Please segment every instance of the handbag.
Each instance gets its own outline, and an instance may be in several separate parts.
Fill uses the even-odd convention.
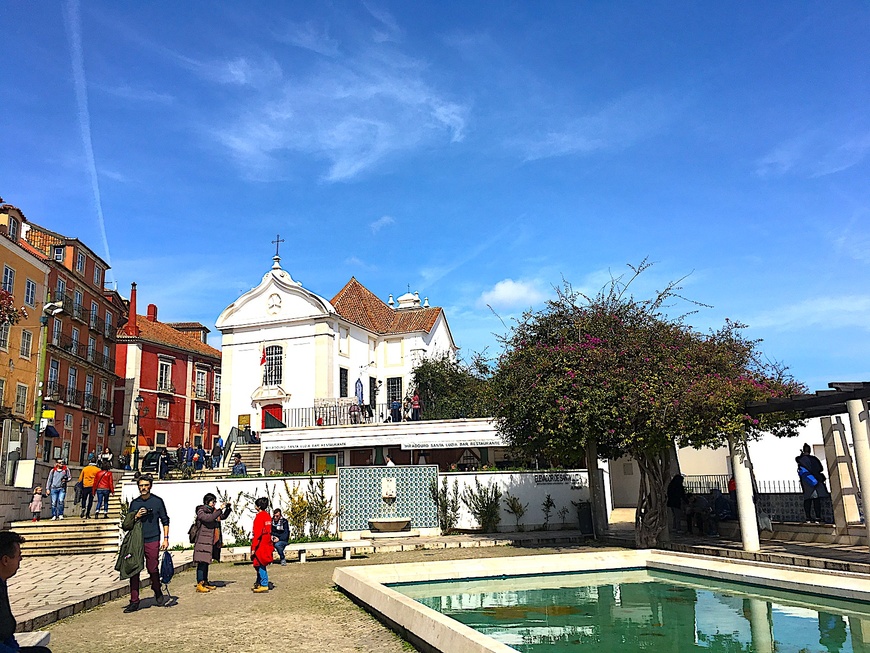
[[[201,524],[198,519],[195,519],[188,531],[189,542],[192,544],[195,544],[197,540],[199,532],[201,528]]]

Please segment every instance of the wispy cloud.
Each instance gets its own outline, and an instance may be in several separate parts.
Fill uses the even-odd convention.
[[[114,86],[96,85],[91,87],[116,97],[137,102],[165,104],[169,104],[173,103],[175,99],[172,95],[147,89],[137,88],[127,85]]]
[[[513,144],[522,150],[527,161],[574,154],[587,154],[598,151],[623,149],[660,132],[675,120],[685,104],[663,93],[638,91],[624,95],[603,107],[567,119],[561,124],[546,131],[515,140]]]
[[[398,24],[394,17],[386,10],[378,6],[372,2],[362,2],[363,5],[366,9],[379,23],[373,32],[373,37],[375,41],[380,42],[401,40],[404,36],[404,32]]]
[[[818,330],[846,327],[870,330],[870,295],[842,295],[811,298],[789,305],[777,307],[759,314],[746,320],[750,327],[769,328],[784,330],[801,330],[811,327]]]
[[[282,31],[275,36],[278,40],[300,48],[333,58],[338,55],[340,50],[338,40],[330,36],[327,28],[318,26],[310,21],[303,23],[291,23]]]
[[[362,269],[371,271],[377,269],[377,265],[370,264],[355,256],[351,256],[344,260],[344,264],[350,267],[357,269]]]
[[[92,192],[97,215],[98,224],[103,243],[105,259],[111,269],[111,259],[102,205],[98,174],[95,160],[91,130],[91,119],[89,110],[81,33],[81,27],[80,8],[78,0],[67,0],[64,9],[64,22],[69,42],[71,60],[81,139],[91,183]]]
[[[490,289],[481,294],[477,303],[478,307],[490,306],[494,309],[506,309],[527,308],[539,303],[546,297],[546,293],[541,290],[539,282],[535,280],[515,280],[507,278],[498,282]]]
[[[814,129],[781,142],[756,161],[755,174],[761,177],[769,177],[791,174],[804,177],[817,178],[846,170],[864,161],[870,152],[870,131],[864,131],[857,134],[851,133],[847,136],[838,133],[834,130]]]
[[[99,170],[99,175],[106,178],[118,182],[123,183],[127,183],[131,180],[127,176],[115,170],[110,169],[101,166]]]
[[[834,245],[838,251],[853,259],[858,262],[870,264],[870,237],[865,228],[852,226],[844,229],[833,238]],[[870,217],[865,210],[860,217],[863,221],[870,221]]]
[[[381,229],[387,226],[391,225],[395,223],[395,219],[389,215],[385,215],[380,218],[374,221],[369,224],[371,231],[374,234],[378,233]]]

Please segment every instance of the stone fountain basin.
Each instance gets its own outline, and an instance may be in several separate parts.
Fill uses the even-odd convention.
[[[409,527],[411,520],[410,518],[380,518],[370,519],[368,522],[370,530],[377,532],[396,532],[401,531]]]

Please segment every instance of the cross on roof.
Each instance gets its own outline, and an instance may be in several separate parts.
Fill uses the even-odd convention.
[[[276,252],[275,256],[278,257],[279,255],[279,249],[280,243],[286,242],[285,241],[285,240],[280,238],[280,234],[277,234],[275,240],[271,241],[272,243],[276,245]]]

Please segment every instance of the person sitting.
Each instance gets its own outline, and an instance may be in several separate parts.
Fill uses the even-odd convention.
[[[287,565],[284,551],[289,541],[289,525],[287,519],[283,517],[281,509],[275,509],[273,513],[271,531],[272,539],[274,547],[279,556],[280,565],[284,566]]]

